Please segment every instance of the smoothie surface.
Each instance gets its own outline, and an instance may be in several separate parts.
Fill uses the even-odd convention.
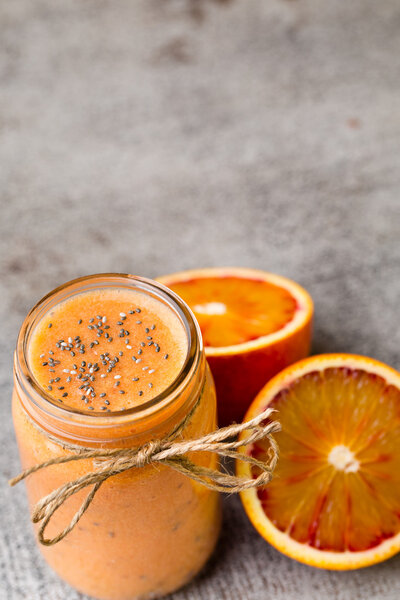
[[[167,388],[175,379],[183,367],[188,349],[188,340],[184,326],[173,310],[159,300],[137,290],[104,288],[78,294],[58,304],[47,313],[36,326],[32,334],[28,350],[28,360],[33,375],[40,387],[67,408],[83,411],[101,411],[108,412],[125,410],[149,401]]]

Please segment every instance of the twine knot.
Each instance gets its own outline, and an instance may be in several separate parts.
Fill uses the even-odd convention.
[[[138,468],[143,467],[149,464],[153,461],[153,457],[161,450],[162,444],[161,440],[155,440],[147,443],[142,446],[138,451],[136,457],[136,465]]]
[[[274,409],[266,409],[256,417],[241,424],[234,424],[214,431],[199,438],[177,441],[177,437],[186,425],[193,414],[193,410],[175,430],[164,439],[151,441],[138,448],[95,449],[82,447],[67,443],[62,443],[63,447],[72,453],[65,456],[56,457],[27,469],[8,483],[13,486],[35,472],[53,465],[93,458],[94,469],[80,477],[61,486],[43,498],[35,505],[31,518],[34,523],[41,523],[38,533],[38,539],[41,544],[48,546],[59,542],[72,530],[89,506],[101,485],[109,478],[133,468],[142,468],[149,465],[160,464],[167,466],[214,491],[230,493],[237,493],[246,489],[264,486],[270,481],[278,459],[278,447],[272,434],[280,430],[280,423],[268,420]],[[249,479],[195,464],[187,455],[193,452],[212,452],[221,457],[234,458],[250,464],[258,469],[257,473]],[[53,538],[44,538],[45,530],[52,516],[69,497],[87,487],[91,487],[90,492],[67,526]],[[268,440],[270,445],[266,461],[261,461],[238,449],[250,446],[259,440]],[[245,439],[239,441],[235,439],[237,435],[247,430]],[[59,444],[61,442],[42,430],[43,434]]]

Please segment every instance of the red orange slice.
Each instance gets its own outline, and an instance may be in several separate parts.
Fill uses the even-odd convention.
[[[281,454],[272,482],[262,490],[249,490],[242,493],[242,501],[253,524],[265,539],[285,554],[309,565],[333,569],[350,569],[367,566],[384,560],[400,550],[400,373],[371,358],[342,354],[310,357],[287,368],[268,383],[253,402],[246,416],[252,418],[267,406],[275,408],[283,431],[276,435]],[[256,443],[249,451],[260,459],[268,449]],[[245,463],[237,463],[238,474],[251,475],[251,467]]]
[[[220,425],[235,421],[240,421],[253,398],[269,378],[288,365],[308,355],[310,345],[313,304],[307,292],[296,283],[283,277],[262,271],[233,267],[194,270],[176,273],[158,279],[178,294],[192,309],[199,323],[202,333],[207,357],[216,383]]]

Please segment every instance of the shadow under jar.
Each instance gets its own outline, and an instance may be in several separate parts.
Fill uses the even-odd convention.
[[[13,418],[23,469],[60,456],[71,454],[70,444],[88,448],[136,448],[150,441],[166,438],[192,412],[177,440],[200,437],[216,428],[216,402],[214,385],[204,355],[199,328],[187,306],[177,295],[151,280],[120,274],[103,274],[74,280],[51,292],[35,306],[24,321],[18,339],[14,365]],[[218,494],[166,466],[151,464],[141,468],[134,468],[109,478],[101,485],[89,507],[72,531],[56,544],[48,546],[38,544],[46,560],[62,578],[79,591],[103,600],[128,600],[160,597],[181,587],[201,569],[214,548],[220,530],[220,504]],[[60,400],[40,383],[31,369],[30,349],[36,328],[53,314],[62,303],[80,301],[87,295],[100,292],[106,295],[113,290],[120,290],[124,299],[133,290],[136,306],[138,296],[153,306],[159,303],[161,315],[170,311],[183,328],[187,346],[182,366],[168,385],[149,400],[130,405],[120,410],[99,410],[98,397],[90,401],[91,409],[83,402],[82,407],[68,406],[60,390]],[[64,484],[94,470],[95,466],[92,458],[47,467],[28,477],[26,483],[31,508],[42,498]],[[68,498],[54,514],[46,530],[46,537],[51,538],[64,529],[79,508],[91,488],[86,488]],[[189,453],[189,458],[197,465],[217,469],[217,458],[211,453]],[[90,360],[90,356],[79,353],[73,359],[79,368],[63,376],[69,382],[80,375],[80,365]],[[103,337],[93,350],[100,355],[107,350],[112,355],[112,345]]]

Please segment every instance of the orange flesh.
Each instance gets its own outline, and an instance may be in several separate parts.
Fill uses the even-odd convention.
[[[263,280],[229,277],[201,278],[177,282],[167,285],[175,292],[188,304],[193,311],[199,323],[202,333],[205,346],[212,347],[220,347],[241,344],[278,331],[293,319],[297,306],[296,301],[290,293],[285,289]]]
[[[309,373],[296,380],[273,399],[269,406],[278,410],[283,431],[276,436],[280,447],[280,457],[274,478],[268,487],[258,492],[264,511],[272,523],[295,540],[320,550],[357,552],[370,549],[400,532],[400,457],[399,453],[400,425],[400,390],[389,384],[380,376],[361,370],[342,367]],[[253,455],[259,458],[265,454],[266,447],[258,444],[253,447]]]
[[[166,305],[152,297],[134,290],[112,289],[103,289],[79,294],[59,304],[42,318],[34,330],[29,347],[29,361],[32,372],[39,385],[64,406],[85,411],[101,411],[106,412],[124,410],[151,400],[170,385],[179,373],[184,363],[188,345],[185,329],[178,317]]]

